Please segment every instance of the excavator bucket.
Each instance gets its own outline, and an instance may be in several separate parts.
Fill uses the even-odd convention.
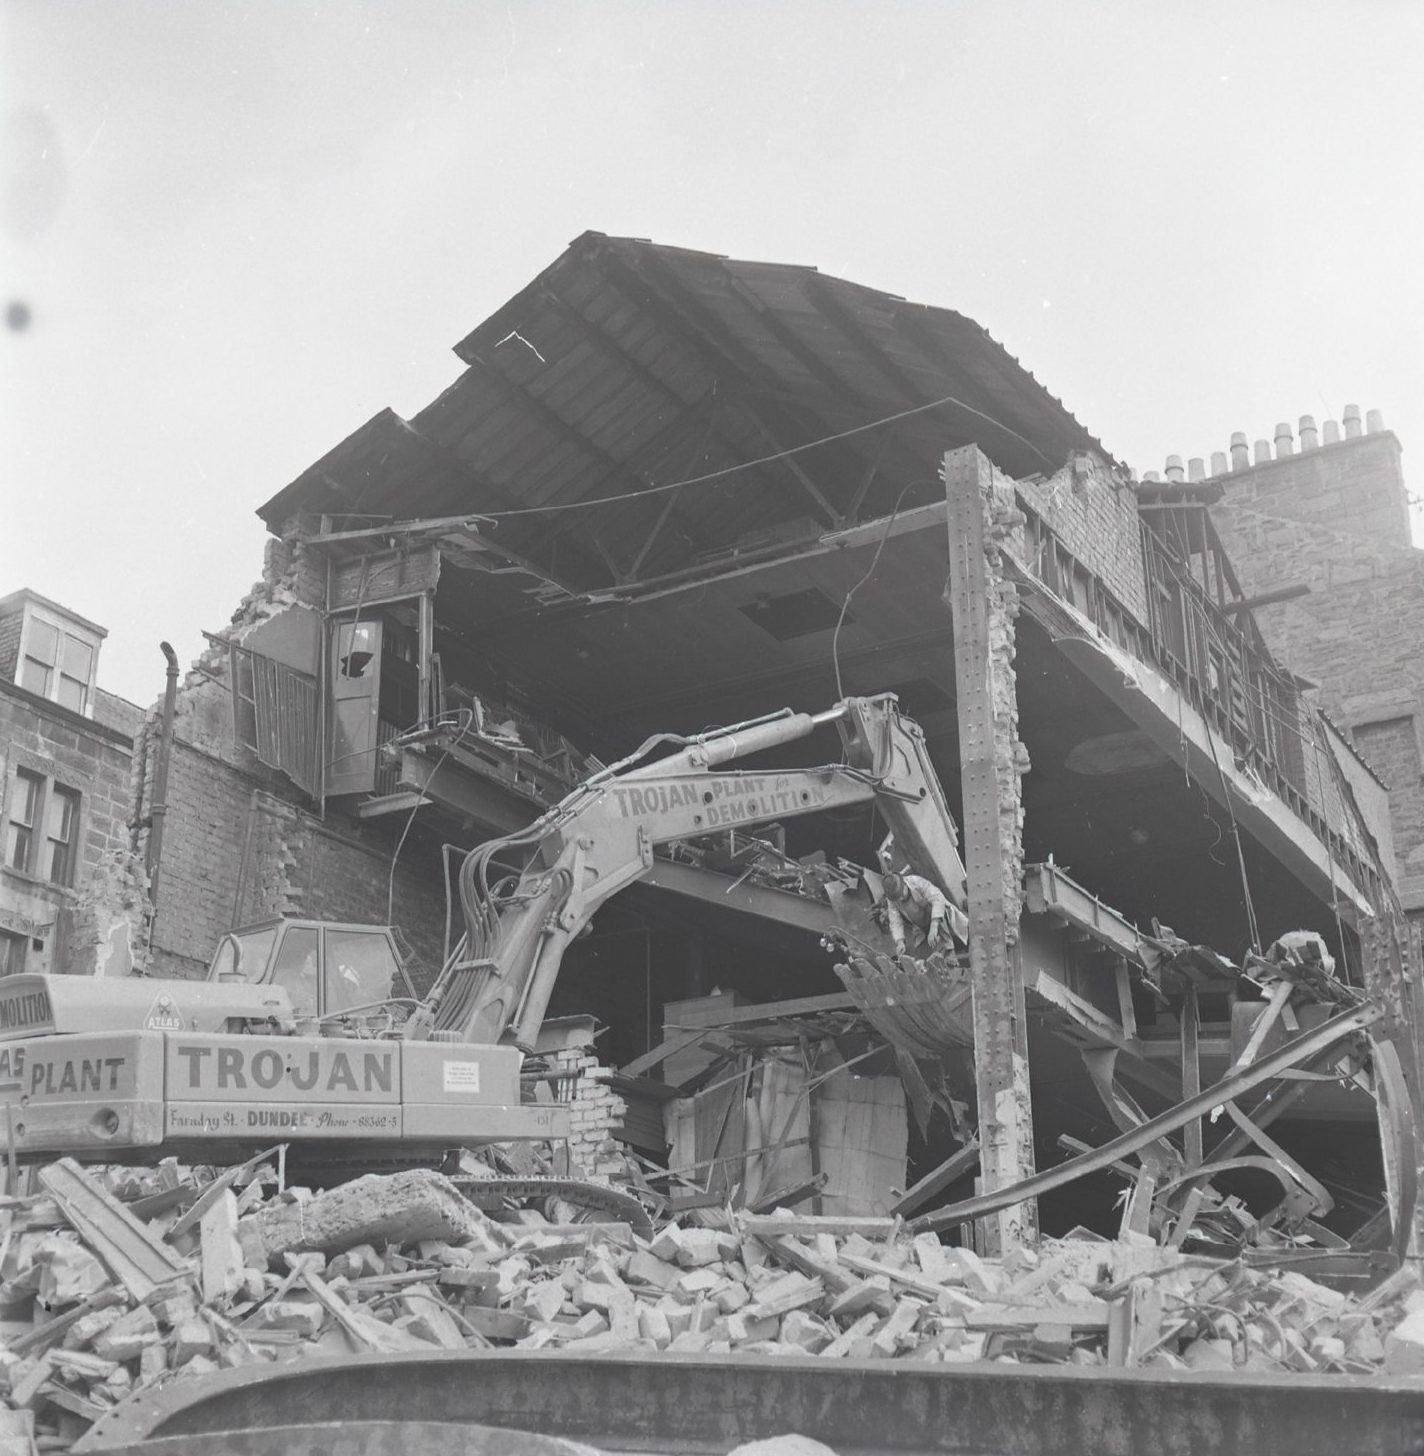
[[[856,954],[834,967],[844,986],[876,1031],[892,1045],[917,1056],[934,1057],[973,1046],[971,989],[966,973],[939,952],[922,961],[906,956]]]

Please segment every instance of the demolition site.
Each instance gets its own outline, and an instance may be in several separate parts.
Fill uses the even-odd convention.
[[[1419,985],[1424,955],[1424,553],[1412,546],[1399,440],[1355,405],[1138,478],[974,320],[819,273],[588,232],[456,345],[458,377],[410,420],[382,410],[256,507],[269,535],[259,580],[186,668],[166,642],[163,697],[142,710],[97,687],[103,628],[27,587],[0,600],[5,796],[0,815],[0,1082],[8,1184],[0,1209],[0,1451],[316,1451],[726,1451],[790,1432],[838,1452],[1389,1453],[1424,1447]]]

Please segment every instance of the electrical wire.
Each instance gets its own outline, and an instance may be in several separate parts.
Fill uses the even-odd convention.
[[[838,701],[845,698],[838,649],[839,638],[852,598],[873,576],[905,497],[914,486],[925,483],[917,480],[909,482],[902,488],[891,514],[887,520],[869,567],[863,576],[845,595],[832,637],[831,649]]]
[[[483,518],[493,520],[532,515],[547,515],[643,498],[696,485],[707,484],[873,430],[928,411],[952,405],[980,418],[1024,444],[1052,468],[1053,462],[1030,440],[1001,421],[953,396],[945,397],[894,413],[863,424],[714,471],[668,483],[596,498],[543,505],[479,512]]]
[[[414,823],[416,813],[425,801],[423,794],[417,794],[416,802],[412,806],[391,857],[388,879],[388,892],[386,924],[393,923],[394,882],[398,863],[404,844]],[[453,742],[447,745],[437,760],[428,782],[433,782],[449,755],[468,735],[470,723],[466,722]]]

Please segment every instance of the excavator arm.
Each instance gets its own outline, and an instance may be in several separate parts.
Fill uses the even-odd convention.
[[[892,695],[846,699],[819,715],[790,713],[692,740],[675,739],[679,750],[650,764],[638,760],[660,740],[586,782],[524,832],[480,846],[466,858],[459,878],[466,933],[431,994],[426,1016],[415,1018],[409,1033],[476,1044],[508,1042],[528,1051],[539,1032],[565,949],[606,900],[651,870],[655,846],[731,828],[742,828],[874,800],[910,862],[961,907],[965,906],[965,876],[955,826],[917,724],[901,715]],[[838,723],[845,762],[815,768],[720,772],[720,764],[806,737],[829,721]]]

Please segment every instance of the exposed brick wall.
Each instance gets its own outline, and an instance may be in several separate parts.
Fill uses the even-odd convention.
[[[572,1085],[569,1149],[572,1172],[589,1177],[607,1176],[623,1169],[623,1158],[612,1135],[621,1125],[627,1110],[626,1102],[607,1086],[608,1069],[602,1066],[588,1047],[559,1051],[553,1059],[557,1074]]]
[[[12,682],[16,679],[19,646],[22,630],[24,613],[23,606],[0,615],[0,680]]]
[[[1346,730],[1362,730],[1355,744],[1388,785],[1401,897],[1412,912],[1424,914],[1424,765],[1417,754],[1424,732],[1424,553],[1409,545],[1409,523],[1399,443],[1390,432],[1353,437],[1216,477],[1226,494],[1211,512],[1248,596],[1299,582],[1311,587],[1311,595],[1257,610],[1257,621],[1282,662],[1321,684],[1318,701]],[[1416,746],[1412,765],[1409,753],[1410,733]]]
[[[1140,621],[1147,621],[1147,602],[1136,494],[1130,483],[1118,476],[1093,455],[1078,455],[1049,478],[1016,481],[1017,488],[1029,506],[1060,539],[1069,552],[1103,580],[1115,597]]]
[[[116,921],[128,925],[125,943],[134,962],[142,959],[144,938],[143,907],[135,898],[126,865],[130,845],[129,822],[133,807],[132,740],[7,683],[0,683],[0,749],[3,753],[4,815],[8,824],[14,768],[24,767],[80,794],[77,854],[72,887],[53,886],[41,875],[26,875],[7,867],[0,870],[0,920],[10,916],[12,929],[23,920],[47,927],[39,947],[32,945],[26,962],[27,970],[88,973],[106,969],[102,950]]]
[[[284,915],[360,923],[384,923],[394,836],[330,812],[325,822],[294,801],[295,791],[274,792],[273,775],[253,773],[180,739],[175,742],[169,768],[168,804],[153,943],[156,974],[197,977],[205,970],[219,935],[230,928]],[[439,966],[443,950],[444,896],[438,850],[415,834],[408,838],[396,866],[392,917],[417,955],[412,975],[423,993]]]
[[[158,868],[156,916],[153,931],[154,973],[163,976],[196,976],[206,968],[218,936],[237,922],[237,897],[253,784],[237,770],[178,739],[170,755],[161,863]]]

